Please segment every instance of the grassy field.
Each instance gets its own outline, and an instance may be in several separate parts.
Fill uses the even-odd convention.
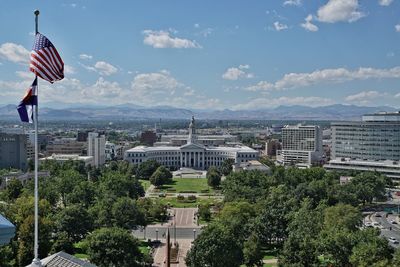
[[[171,184],[165,185],[160,188],[161,191],[164,191],[178,193],[204,193],[213,192],[212,188],[207,185],[207,179],[201,178],[173,178],[173,180]]]
[[[144,189],[146,191],[149,187],[151,184],[149,180],[139,180],[139,181]]]

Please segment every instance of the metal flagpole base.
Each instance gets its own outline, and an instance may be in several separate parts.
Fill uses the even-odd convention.
[[[42,267],[41,261],[37,258],[36,258],[34,259],[33,260],[31,266],[32,267]]]

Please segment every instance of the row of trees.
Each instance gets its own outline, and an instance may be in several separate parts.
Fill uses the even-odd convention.
[[[225,203],[221,211],[197,238],[187,256],[186,262],[189,267],[206,266],[239,266],[243,263],[247,266],[262,266],[262,258],[266,251],[272,251],[277,254],[279,266],[400,266],[400,251],[394,252],[387,240],[381,237],[379,230],[361,228],[362,218],[360,207],[377,199],[385,199],[385,187],[391,185],[391,180],[377,173],[359,173],[346,185],[339,185],[339,174],[329,173],[321,168],[302,170],[294,168],[286,169],[278,167],[273,169],[273,174],[269,175],[255,171],[232,173],[222,182],[222,190],[225,196]],[[202,208],[201,213],[208,217],[209,214]],[[222,258],[220,252],[224,253]]]
[[[40,179],[39,195],[40,199],[40,233],[39,237],[40,257],[44,258],[50,253],[58,252],[62,250],[72,254],[78,251],[77,244],[81,244],[80,249],[87,253],[90,261],[99,266],[138,266],[147,261],[138,248],[138,241],[132,237],[130,230],[147,225],[149,222],[165,220],[167,216],[166,207],[154,200],[141,198],[144,194],[144,190],[138,180],[131,175],[135,173],[134,167],[125,162],[113,163],[101,169],[86,168],[79,163],[69,162],[61,164],[49,160],[40,166],[50,172],[50,177]],[[11,244],[0,249],[0,266],[26,266],[33,260],[33,203],[33,182],[28,183],[24,188],[18,180],[12,180],[5,191],[0,193],[0,199],[8,204],[0,204],[0,211],[16,225],[16,235]]]

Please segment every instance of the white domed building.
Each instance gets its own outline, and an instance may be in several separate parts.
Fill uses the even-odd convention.
[[[236,166],[237,165],[254,160],[258,160],[259,156],[259,152],[247,146],[242,145],[226,146],[207,146],[197,143],[197,137],[194,117],[192,117],[189,127],[189,132],[187,140],[187,144],[180,146],[154,146],[156,147],[138,146],[130,149],[125,152],[124,159],[125,160],[133,164],[140,164],[148,160],[155,160],[161,164],[172,169],[187,168],[191,168],[201,170],[207,169],[211,166],[221,166],[226,159],[233,159]]]

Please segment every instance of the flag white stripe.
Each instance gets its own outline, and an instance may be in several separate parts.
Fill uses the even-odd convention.
[[[32,105],[25,105],[26,110],[27,112],[29,123],[33,123],[32,116],[33,112],[33,108]]]
[[[46,66],[48,70],[52,72],[53,76],[57,76],[58,75],[56,70],[52,64],[50,59],[48,57],[46,53],[42,52],[39,53],[35,51],[31,52],[33,53],[39,57],[43,62],[47,64]]]
[[[46,73],[50,73],[52,76],[53,77],[58,77],[58,76],[57,72],[54,71],[51,65],[51,61],[50,63],[48,59],[47,59],[45,54],[42,52],[43,53],[38,53],[34,51],[32,51],[32,55],[33,54],[45,64],[46,65],[41,64],[37,59],[33,58],[32,57],[32,61],[35,61],[36,63],[41,65],[45,69]]]
[[[50,81],[53,78],[49,78],[48,75],[44,74],[41,70],[34,65],[32,64],[30,64],[30,67],[36,72],[37,72],[40,77],[46,80]]]
[[[56,62],[52,53],[52,49],[50,48],[51,49],[47,48],[45,48],[43,49],[45,53],[42,54],[46,55],[49,59],[49,62],[52,67],[53,68],[55,73],[56,73],[59,78],[60,76],[60,70],[57,64],[56,63]]]
[[[51,47],[50,50],[58,66],[59,73],[61,74],[61,70],[63,69],[63,63],[60,62],[56,54],[54,53],[57,53],[54,47]]]
[[[55,75],[51,73],[47,67],[42,65],[40,62],[33,58],[31,61],[33,62],[31,63],[36,63],[37,66],[33,65],[34,68],[39,70],[41,69],[43,74],[45,74],[48,78],[52,80],[56,79]]]

